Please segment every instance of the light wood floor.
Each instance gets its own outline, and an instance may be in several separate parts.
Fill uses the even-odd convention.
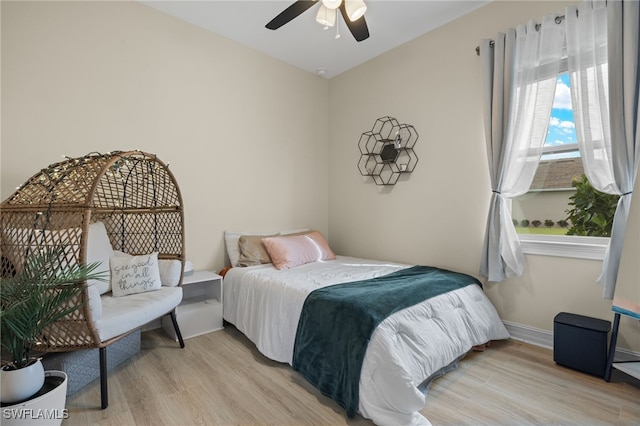
[[[70,418],[63,421],[63,425],[307,425],[373,425],[360,416],[348,420],[338,405],[321,395],[287,365],[272,362],[261,355],[249,341],[231,325],[223,330],[187,340],[185,349],[181,349],[160,330],[142,333],[142,351],[109,375],[109,408],[100,411],[99,384],[97,380],[66,400]],[[610,382],[555,365],[551,350],[514,341],[494,342],[485,352],[473,352],[460,363],[459,368],[434,382],[429,392],[423,414],[435,425],[640,425],[640,384],[617,371]]]

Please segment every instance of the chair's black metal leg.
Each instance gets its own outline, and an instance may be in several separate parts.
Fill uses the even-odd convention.
[[[607,363],[604,377],[605,381],[609,382],[611,377],[612,371],[612,365],[614,361],[616,345],[617,343],[618,331],[620,319],[620,313],[615,313],[613,328],[611,338],[607,360]]]
[[[174,329],[177,337],[181,348],[184,348],[185,346],[178,324],[176,316],[175,310],[174,310],[169,313],[174,327]]]
[[[100,372],[101,394],[101,409],[107,408],[108,404],[108,399],[107,378],[108,374],[107,367],[107,358],[106,347],[99,348],[100,360]]]

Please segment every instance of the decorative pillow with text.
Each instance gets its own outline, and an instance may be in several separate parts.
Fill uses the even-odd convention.
[[[161,283],[158,262],[158,253],[156,252],[147,255],[132,256],[128,255],[124,256],[114,256],[110,258],[112,296],[117,297],[161,289]]]

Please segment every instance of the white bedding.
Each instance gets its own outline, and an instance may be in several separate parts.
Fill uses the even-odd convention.
[[[431,423],[418,412],[425,406],[425,396],[417,387],[426,379],[475,347],[490,340],[509,338],[508,333],[492,305],[479,286],[472,285],[431,299],[393,314],[380,324],[372,336],[364,359],[361,371],[358,412],[378,425],[427,425]],[[298,320],[307,294],[318,288],[339,283],[366,279],[384,275],[412,266],[408,265],[338,256],[335,261],[315,262],[287,270],[278,270],[270,264],[229,270],[224,279],[224,318],[252,340],[260,352],[272,360],[291,364]]]

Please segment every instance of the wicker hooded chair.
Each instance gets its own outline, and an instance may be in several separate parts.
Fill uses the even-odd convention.
[[[139,151],[102,153],[94,153],[53,164],[36,174],[0,205],[2,277],[7,277],[20,270],[26,258],[32,253],[61,245],[65,247],[65,262],[87,264],[87,237],[90,223],[103,222],[113,249],[134,255],[158,252],[158,259],[178,260],[181,264],[178,286],[181,285],[184,266],[184,219],[181,195],[175,179],[167,166],[153,155]],[[87,283],[80,299],[70,303],[84,303],[81,308],[46,330],[46,335],[41,336],[38,348],[43,352],[60,352],[93,348],[100,348],[100,366],[102,409],[108,405],[106,347],[135,330],[131,330],[106,340],[100,338],[90,307]],[[180,346],[184,345],[173,310],[161,313],[171,315]]]

